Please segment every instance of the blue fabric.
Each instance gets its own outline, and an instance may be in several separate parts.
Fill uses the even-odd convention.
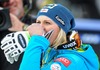
[[[51,66],[51,65],[55,63],[60,65],[61,66],[61,70],[99,70],[99,63],[97,55],[95,53],[90,45],[82,45],[82,49],[83,48],[87,51],[81,52],[76,51],[78,50],[60,50],[54,51],[52,48],[53,52],[52,50],[48,55],[48,59],[46,63],[49,65],[44,65],[42,68],[42,70],[46,70],[46,69],[50,70]],[[66,58],[71,61],[71,63],[68,67],[64,66],[61,62],[54,62],[54,59],[61,58],[59,57],[63,57]],[[53,56],[52,58],[52,62],[50,56],[54,54],[52,53],[56,53],[54,52],[58,52],[56,57],[54,56],[55,57],[53,60]],[[44,57],[44,61],[46,58],[47,57]],[[47,55],[47,52],[46,53]]]
[[[65,7],[60,4],[50,4],[46,6],[41,9],[38,13],[37,17],[43,15],[44,15],[52,19],[59,27],[63,29],[66,33],[67,34],[69,30],[73,28],[75,25],[74,17],[73,16],[71,12],[72,11],[70,11]]]
[[[46,38],[44,38],[41,36],[32,36],[28,45],[26,48],[26,52],[25,50],[24,56],[22,60],[22,62],[20,66],[19,70],[40,70],[40,63],[41,53],[46,50],[50,43],[49,42]]]
[[[22,62],[20,66],[20,69],[18,70],[50,70],[52,69],[52,65],[54,64],[59,66],[53,68],[60,68],[62,70],[99,70],[99,62],[97,57],[95,53],[90,45],[82,45],[81,47],[85,50],[84,52],[80,52],[76,50],[67,50],[69,49],[61,50],[56,50],[53,48],[48,47],[49,45],[49,44],[48,40],[40,36],[33,36],[31,39],[29,44],[28,47],[27,47],[25,52],[24,55]],[[53,61],[56,60],[58,58],[60,58],[63,57],[69,60],[70,62],[70,64],[66,66],[61,62],[59,61]],[[42,66],[40,66],[40,62],[41,54],[44,50],[45,51],[44,54],[42,61]]]

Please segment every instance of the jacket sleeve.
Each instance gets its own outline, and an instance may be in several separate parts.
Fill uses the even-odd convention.
[[[40,70],[40,63],[41,53],[46,50],[50,43],[49,42],[47,39],[41,36],[40,36],[34,35],[36,36],[32,36],[28,45],[26,49],[25,48],[25,52],[23,56],[23,57],[19,70]]]

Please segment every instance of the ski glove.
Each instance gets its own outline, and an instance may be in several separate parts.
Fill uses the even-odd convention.
[[[11,33],[6,35],[1,42],[1,49],[4,50],[4,53],[7,60],[9,62],[12,64],[15,62],[13,61],[18,61],[19,55],[23,52],[24,52],[25,49],[29,41],[30,37],[29,33],[27,32],[29,31],[18,31],[20,32]]]

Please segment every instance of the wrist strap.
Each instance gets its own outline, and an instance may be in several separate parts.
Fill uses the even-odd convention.
[[[69,48],[74,49],[77,48],[74,46],[77,46],[77,42],[76,44],[75,40],[73,40],[69,41],[69,42],[58,46],[57,49],[71,49]]]

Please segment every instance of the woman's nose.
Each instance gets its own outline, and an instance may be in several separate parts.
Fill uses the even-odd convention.
[[[44,24],[43,23],[39,24],[42,26],[45,31],[46,31],[46,28]]]
[[[41,26],[44,27],[43,23],[40,23]]]

